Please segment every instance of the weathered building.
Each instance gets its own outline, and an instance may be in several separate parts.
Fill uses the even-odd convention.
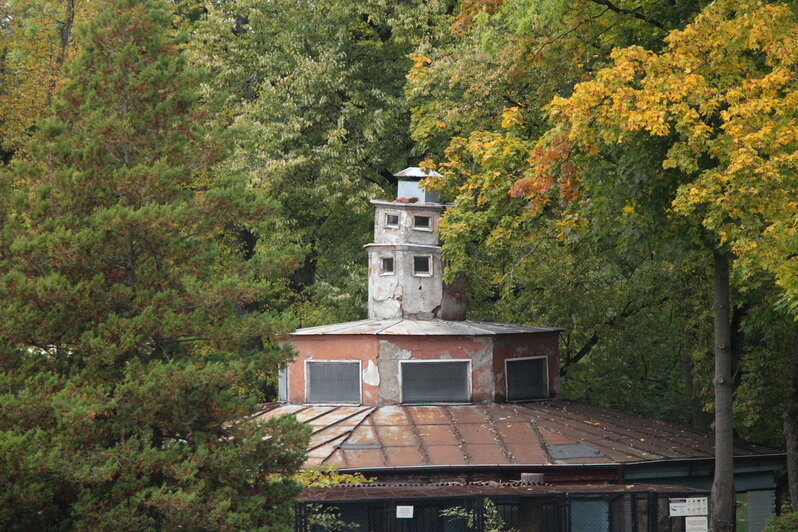
[[[712,485],[713,436],[668,423],[559,399],[559,329],[466,321],[462,286],[445,286],[437,228],[445,205],[417,185],[424,172],[414,167],[400,173],[399,195],[395,201],[375,201],[375,242],[366,246],[369,258],[369,319],[297,330],[290,339],[299,356],[281,374],[281,404],[267,405],[255,420],[291,413],[313,428],[307,467],[330,466],[375,477],[375,483],[305,490],[298,508],[297,530],[310,529],[307,503],[336,505],[343,519],[363,530],[464,530],[465,521],[443,518],[442,510],[458,506],[473,512],[476,530],[485,519],[485,500],[489,498],[508,524],[522,531],[670,531],[699,526],[706,515],[672,516],[671,498],[680,497],[700,502]],[[784,456],[770,448],[737,442],[735,480],[741,506],[741,522],[749,532],[759,531],[774,509],[774,473],[782,467]]]

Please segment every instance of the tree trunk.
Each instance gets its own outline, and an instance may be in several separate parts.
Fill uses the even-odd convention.
[[[715,412],[715,466],[712,490],[712,531],[717,532],[732,532],[734,527],[734,513],[735,495],[734,488],[732,402],[730,304],[729,258],[719,250],[713,253],[714,263],[714,302],[713,306],[715,371],[714,384]]]
[[[798,511],[798,328],[796,328],[792,350],[791,363],[787,392],[787,402],[784,415],[784,432],[786,444],[788,481],[792,511]]]

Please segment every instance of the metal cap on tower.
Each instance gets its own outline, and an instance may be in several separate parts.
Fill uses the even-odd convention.
[[[438,193],[422,189],[419,185],[419,180],[429,177],[441,177],[441,174],[431,170],[426,171],[419,167],[409,167],[393,175],[399,179],[397,199],[403,199],[410,200],[415,197],[417,202],[432,203],[439,203],[440,201]]]

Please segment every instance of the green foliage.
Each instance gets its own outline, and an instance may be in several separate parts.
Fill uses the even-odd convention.
[[[473,510],[462,507],[454,507],[445,509],[440,512],[442,516],[456,521],[460,520],[464,521],[468,529],[478,529],[487,532],[516,532],[516,528],[507,527],[493,501],[486,498],[483,503],[483,512],[481,516],[481,523],[477,523],[480,516]]]
[[[312,529],[320,528],[326,532],[342,532],[350,530],[358,530],[360,526],[356,523],[345,522],[341,517],[341,513],[338,507],[318,504],[310,504],[306,506],[307,518],[307,524]]]
[[[210,127],[194,89],[202,73],[186,67],[178,41],[172,40],[168,6],[161,0],[104,0],[97,16],[80,33],[80,53],[67,67],[68,81],[29,147],[30,160],[16,164],[0,183],[16,189],[12,196],[0,195],[0,368],[0,471],[5,481],[0,514],[3,529],[140,529],[289,530],[292,498],[300,488],[290,477],[303,461],[309,430],[290,417],[264,423],[231,423],[253,411],[255,402],[240,395],[263,368],[281,362],[289,353],[275,345],[275,337],[288,329],[291,323],[262,306],[272,284],[261,273],[282,270],[290,257],[280,250],[261,250],[247,258],[235,236],[242,228],[267,235],[274,204],[255,193],[240,176],[219,170],[227,151],[225,139]]]
[[[601,157],[577,159],[565,137],[549,136],[544,147],[537,141],[547,130],[545,107],[555,95],[569,94],[573,86],[610,61],[612,48],[634,44],[662,47],[663,28],[679,27],[700,9],[700,3],[665,8],[660,2],[645,2],[632,12],[627,4],[617,3],[625,12],[616,12],[593,2],[540,2],[534,1],[475,2],[457,15],[456,32],[448,42],[415,57],[407,93],[413,108],[412,135],[444,178],[428,183],[455,205],[445,213],[442,230],[449,277],[464,273],[469,279],[469,318],[563,326],[563,394],[568,397],[676,421],[702,423],[707,379],[701,375],[695,387],[691,368],[705,358],[711,343],[705,303],[708,294],[706,265],[692,252],[685,253],[680,240],[703,243],[706,235],[651,207],[670,205],[673,177],[656,168],[656,156],[667,152],[665,144],[640,138],[638,145],[606,150]],[[530,160],[543,160],[539,180],[530,184]],[[529,184],[552,200],[537,204],[523,187]],[[479,5],[482,14],[470,16]]]
[[[613,52],[613,65],[597,73],[595,79],[578,85],[570,98],[556,98],[551,107],[552,117],[577,150],[593,153],[643,135],[663,139],[669,151],[656,161],[679,180],[671,205],[675,212],[698,222],[739,257],[737,268],[753,276],[765,269],[784,290],[786,311],[798,309],[798,284],[793,283],[795,268],[795,199],[798,194],[798,181],[795,169],[795,129],[798,80],[795,74],[798,20],[786,5],[731,0],[711,5],[683,30],[669,33],[665,50],[658,54],[635,46]]]
[[[677,154],[671,148],[692,134],[672,115],[673,132],[663,135],[642,134],[646,113],[668,101],[667,87],[675,96],[698,97],[698,92],[685,90],[683,69],[624,69],[619,58],[628,56],[621,49],[635,44],[641,64],[676,47],[688,48],[701,39],[721,47],[731,31],[759,36],[748,44],[757,49],[786,42],[789,15],[781,8],[767,7],[762,10],[777,15],[778,25],[759,24],[764,14],[717,32],[705,14],[700,31],[686,30],[664,41],[667,30],[684,28],[706,3],[615,3],[620,12],[594,2],[567,3],[524,0],[500,2],[463,2],[450,41],[416,56],[407,93],[413,107],[412,135],[444,178],[428,183],[455,204],[444,216],[442,232],[449,277],[462,272],[469,278],[469,317],[563,326],[563,395],[629,411],[701,425],[711,407],[711,344],[707,251],[719,242],[715,227],[675,213],[673,200],[688,190],[686,173],[662,162]],[[778,270],[771,258],[792,256],[784,243],[792,238],[792,209],[779,202],[793,196],[792,169],[752,189],[741,172],[739,185],[755,198],[704,203],[717,212],[735,205],[735,213],[716,214],[712,220],[732,226],[741,220],[752,220],[749,233],[725,227],[727,241],[738,235],[735,251],[747,249],[749,260],[735,262],[735,382],[738,387],[737,426],[742,436],[779,445],[779,419],[769,414],[783,398],[783,372],[765,369],[784,368],[788,322],[772,306],[779,303],[765,268],[790,273],[789,260]],[[782,154],[793,154],[788,136],[761,136],[768,115],[779,128],[793,119],[788,93],[775,89],[767,95],[782,102],[758,122],[736,115],[742,143],[775,138],[788,139]],[[546,115],[553,110],[555,123],[573,122],[604,133],[603,142],[591,144],[567,129],[550,128]],[[739,59],[718,52],[712,60],[732,70],[750,63],[765,72],[771,67],[752,56]],[[599,94],[604,67],[615,68],[616,83]],[[771,105],[760,82],[745,102]],[[711,75],[709,85],[720,98],[727,93],[712,83],[731,78]],[[636,116],[638,128],[625,128],[623,111]],[[757,201],[776,189],[775,202],[766,207]],[[776,217],[778,229],[765,230],[768,213]],[[670,85],[656,85],[656,76],[668,71]],[[744,35],[730,47],[746,48]],[[774,45],[768,49],[775,58],[782,48]],[[647,73],[655,77],[647,84],[641,81]]]
[[[305,468],[292,477],[304,487],[326,487],[344,484],[362,484],[373,480],[366,477],[359,473],[341,473],[337,470],[327,466],[319,468]],[[316,526],[331,532],[354,530],[358,529],[357,523],[350,523],[342,519],[340,509],[335,506],[316,504],[307,505],[308,524],[312,527]]]
[[[294,480],[306,487],[327,487],[342,484],[361,484],[372,481],[372,480],[359,473],[341,473],[334,468],[324,466],[320,468],[305,468],[300,471],[294,476]]]
[[[763,532],[793,532],[798,529],[798,513],[789,513],[769,519]]]
[[[207,19],[200,24],[194,41],[193,58],[211,73],[205,93],[210,96],[225,95],[227,101],[217,120],[244,133],[231,166],[243,172],[261,193],[278,201],[285,223],[281,228],[283,242],[301,243],[305,256],[292,278],[291,289],[301,294],[294,307],[303,325],[361,318],[366,302],[362,281],[366,274],[362,245],[370,241],[373,213],[370,198],[393,198],[394,172],[406,167],[411,145],[407,133],[408,109],[402,92],[412,44],[431,38],[426,28],[435,25],[444,3],[416,1],[394,4],[382,2],[241,0],[211,6]]]

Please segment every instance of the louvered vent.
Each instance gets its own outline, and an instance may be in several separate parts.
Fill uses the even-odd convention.
[[[547,359],[543,357],[521,359],[506,359],[507,391],[507,401],[519,401],[541,399],[548,397],[548,384]]]
[[[337,362],[308,361],[307,366],[307,403],[360,403],[360,362]]]
[[[468,380],[469,368],[469,361],[423,362],[410,361],[401,363],[402,393],[402,403],[433,403],[456,402],[470,402],[470,397]]]

